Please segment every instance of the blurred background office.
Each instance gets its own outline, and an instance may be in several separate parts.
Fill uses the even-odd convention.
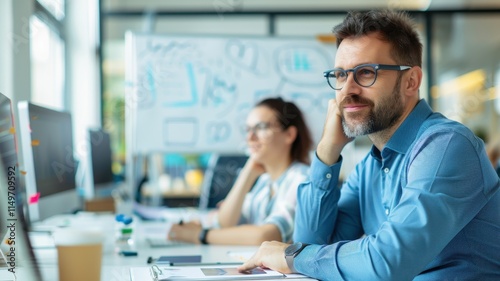
[[[463,123],[486,141],[499,133],[500,95],[500,2],[493,0],[420,0],[416,1],[378,0],[273,0],[140,0],[2,0],[0,4],[0,92],[11,98],[14,103],[25,100],[55,109],[69,111],[73,117],[75,157],[87,153],[85,138],[88,128],[102,128],[109,133],[113,159],[112,171],[118,175],[124,175],[126,160],[125,129],[125,35],[126,30],[166,34],[266,36],[279,37],[299,36],[314,37],[335,49],[334,37],[330,36],[332,27],[341,22],[346,10],[354,9],[391,8],[409,11],[416,20],[424,46],[424,82],[421,88],[421,97],[427,99],[435,111],[440,111],[448,117]],[[204,170],[210,157],[203,154],[168,155],[160,161],[176,173],[194,169]],[[199,173],[192,173],[188,183],[199,188],[201,181]],[[367,146],[366,140],[358,139],[354,145],[361,150]]]

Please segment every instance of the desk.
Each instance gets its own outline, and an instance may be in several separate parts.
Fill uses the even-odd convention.
[[[160,230],[164,222],[144,222],[136,220],[137,235],[135,240],[138,251],[138,256],[132,257],[124,257],[115,253],[113,247],[114,242],[113,237],[114,232],[109,230],[114,224],[113,214],[108,216],[101,216],[96,220],[94,220],[94,225],[104,225],[106,233],[110,233],[110,237],[106,240],[103,249],[102,269],[101,278],[102,281],[119,281],[130,280],[130,267],[148,266],[147,261],[148,257],[156,258],[162,255],[202,255],[202,262],[237,262],[238,260],[228,255],[228,252],[245,253],[257,251],[258,246],[233,246],[211,245],[174,245],[167,247],[157,248],[153,248],[146,242],[144,233],[140,231],[142,226],[150,228],[153,224],[157,224]],[[57,280],[58,273],[57,264],[57,252],[56,248],[40,248],[34,250],[42,275],[43,280]],[[303,279],[293,279],[296,280],[313,280],[305,278]]]
[[[111,252],[107,252],[103,253],[101,280],[112,281],[117,281],[130,280],[130,267],[148,266],[147,260],[150,256],[156,258],[162,255],[202,255],[202,262],[235,262],[236,260],[227,255],[228,251],[244,252],[251,251],[255,251],[258,247],[236,246],[195,245],[178,245],[170,247],[158,248],[151,248],[145,242],[138,246],[138,256],[134,257],[124,257]],[[35,250],[35,254],[39,262],[43,280],[57,280],[56,277],[58,275],[57,262],[57,253],[55,248],[53,249],[41,249]]]
[[[159,196],[154,193],[157,188],[162,201],[162,205],[172,207],[196,207],[199,205],[199,201],[201,193],[199,187],[195,188],[188,187],[183,184],[179,184],[175,187],[155,187],[145,183],[141,191],[141,202],[147,203],[145,202],[153,201],[154,196]]]

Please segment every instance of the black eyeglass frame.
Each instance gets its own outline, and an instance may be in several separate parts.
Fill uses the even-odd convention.
[[[272,122],[259,122],[253,126],[246,126],[243,128],[244,134],[249,134],[249,133],[257,135],[259,131],[263,131],[271,129],[276,126],[277,127],[283,130],[286,130],[286,128],[281,124],[277,122],[276,123],[271,121]]]
[[[354,74],[360,69],[364,67],[372,67],[375,71],[375,75],[373,80],[371,84],[367,85],[362,85],[357,78],[355,74],[353,77],[355,82],[360,86],[365,88],[372,86],[376,82],[378,74],[378,70],[389,70],[402,71],[406,70],[411,69],[411,66],[401,65],[397,65],[375,64],[362,64],[350,69],[345,70],[341,68],[336,68],[329,70],[323,72],[323,75],[326,79],[328,84],[332,89],[337,90],[341,90],[345,84],[345,81],[341,88],[335,88],[330,82],[330,77],[336,78],[335,76],[331,76],[331,73],[337,71],[341,71],[345,73],[346,77],[346,82],[348,78],[348,73],[351,72]]]

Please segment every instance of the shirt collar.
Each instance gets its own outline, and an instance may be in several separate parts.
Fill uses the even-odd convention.
[[[402,154],[406,153],[408,149],[413,142],[417,135],[422,123],[433,113],[433,111],[425,100],[421,99],[412,111],[395,132],[383,149],[387,148]],[[380,159],[380,152],[373,144],[371,151],[372,156]]]
[[[268,173],[268,180],[270,185],[275,184],[279,186],[285,179],[288,174],[288,173],[293,166],[297,163],[297,161],[293,161],[281,175],[273,182],[270,177]]]

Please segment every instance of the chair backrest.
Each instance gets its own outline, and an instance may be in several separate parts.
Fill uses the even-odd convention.
[[[232,187],[241,169],[247,161],[248,156],[240,154],[238,155],[223,155],[213,154],[211,157],[206,171],[201,189],[199,208],[202,210],[214,208],[217,206],[217,203],[224,199]]]

